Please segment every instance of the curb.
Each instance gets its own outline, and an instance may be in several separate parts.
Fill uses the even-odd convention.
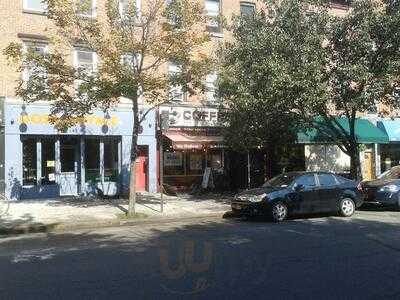
[[[181,217],[156,217],[144,219],[119,220],[117,219],[105,220],[68,223],[42,224],[28,224],[23,226],[9,227],[0,227],[0,236],[17,235],[35,233],[44,233],[59,232],[82,229],[92,229],[123,226],[148,225],[155,224],[161,224],[193,220],[207,218],[214,218],[218,217],[222,219],[225,212],[217,212],[219,213],[214,213]]]

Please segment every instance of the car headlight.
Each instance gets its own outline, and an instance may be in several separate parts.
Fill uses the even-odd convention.
[[[262,193],[264,194],[250,196],[248,199],[250,202],[260,202],[265,198],[267,194],[266,193]]]
[[[394,193],[399,191],[400,189],[400,187],[396,185],[392,184],[388,185],[386,185],[379,189],[379,192],[389,192]]]

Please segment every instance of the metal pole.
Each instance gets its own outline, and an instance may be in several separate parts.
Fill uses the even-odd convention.
[[[250,162],[250,154],[248,149],[247,154],[247,165],[248,181],[248,189],[250,189],[250,169],[251,171],[250,167],[251,169]]]
[[[161,130],[159,140],[160,148],[159,152],[160,152],[159,156],[160,170],[160,184],[161,202],[161,212],[163,212],[164,206],[163,188],[163,149],[162,136],[162,132]]]

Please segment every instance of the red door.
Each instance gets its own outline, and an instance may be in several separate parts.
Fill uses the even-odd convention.
[[[139,191],[146,191],[147,189],[148,174],[147,166],[148,156],[148,152],[147,147],[143,146],[139,147],[138,155],[136,161],[136,190]]]

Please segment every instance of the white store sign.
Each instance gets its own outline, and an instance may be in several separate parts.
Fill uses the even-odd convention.
[[[215,108],[205,107],[176,107],[160,106],[160,112],[169,112],[169,126],[172,127],[217,127],[221,126],[220,119],[220,114],[219,109]]]

